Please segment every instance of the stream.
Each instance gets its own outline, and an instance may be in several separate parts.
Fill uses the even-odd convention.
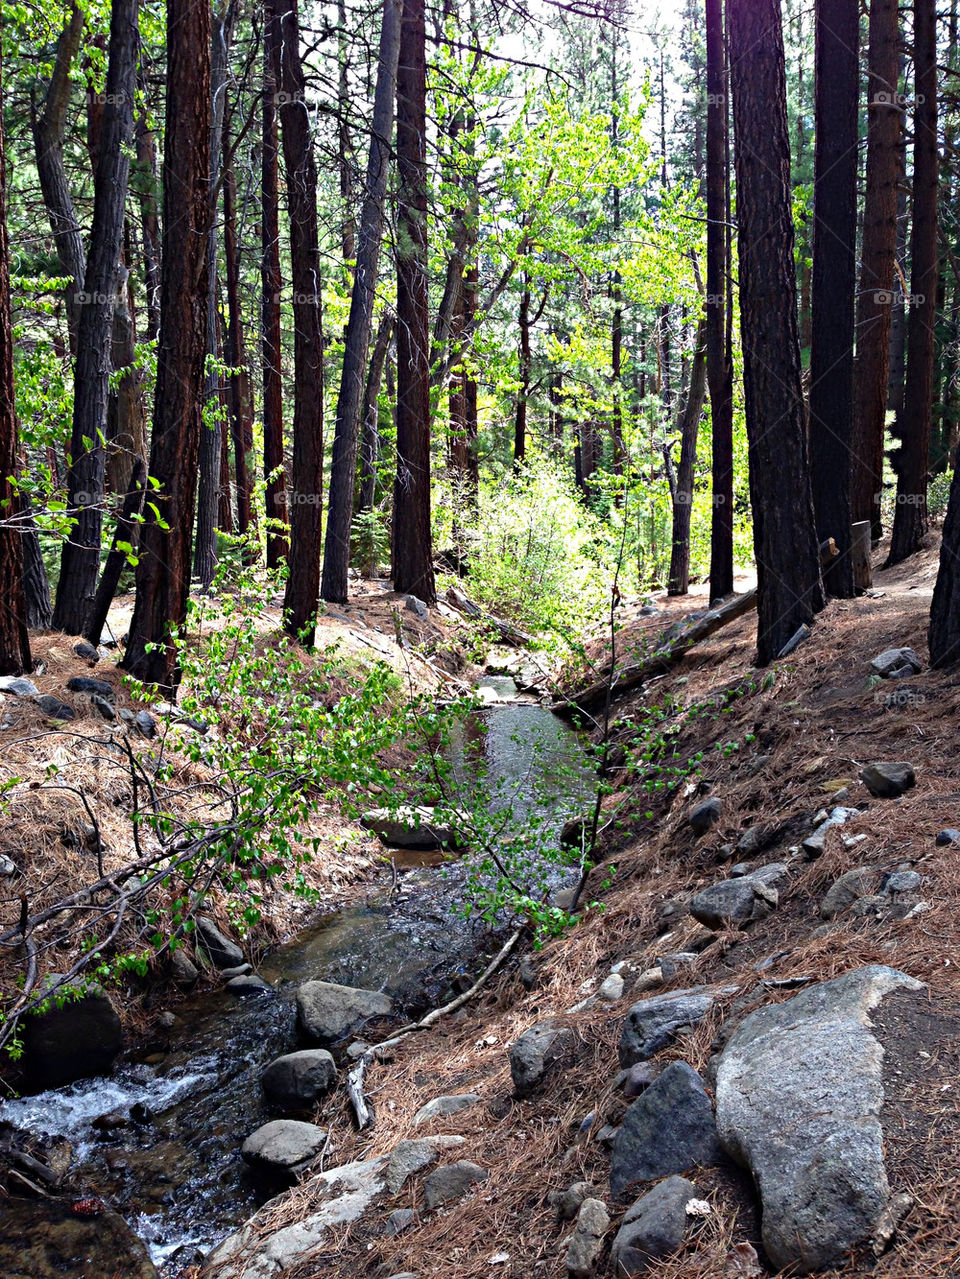
[[[458,915],[468,868],[460,861],[397,849],[393,866],[370,885],[366,902],[332,912],[265,959],[258,971],[276,993],[242,1000],[223,990],[203,992],[176,1006],[177,1021],[162,1049],[101,1077],[3,1104],[0,1119],[17,1129],[70,1142],[72,1178],[120,1212],[146,1244],[161,1274],[173,1276],[241,1224],[277,1187],[267,1187],[250,1173],[239,1154],[243,1139],[270,1118],[259,1089],[260,1074],[273,1058],[296,1048],[294,993],[302,982],[316,978],[388,993],[410,1018],[450,997],[452,983],[479,970],[481,956],[495,946],[495,936],[481,923]],[[468,791],[483,777],[493,821],[533,818],[538,840],[555,843],[560,826],[594,796],[582,742],[559,718],[530,699],[518,699],[512,677],[487,676],[478,687],[486,706],[470,715],[451,742],[450,761],[457,784]],[[542,878],[553,890],[562,887],[577,872],[548,864]]]

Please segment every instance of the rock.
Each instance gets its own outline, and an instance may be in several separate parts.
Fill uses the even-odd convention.
[[[776,1269],[793,1265],[802,1273],[839,1264],[849,1251],[870,1238],[890,1198],[883,1156],[883,1135],[879,1116],[884,1097],[882,1077],[883,1050],[873,1032],[869,1015],[891,991],[922,992],[922,984],[891,967],[872,965],[808,988],[784,1003],[768,1006],[748,1016],[732,1035],[717,1069],[717,1119],[721,1142],[731,1156],[751,1169],[763,1203],[763,1244]]]
[[[7,855],[0,855],[0,877],[12,877],[16,872],[17,868],[14,862]]]
[[[74,653],[83,659],[95,663],[100,661],[100,655],[97,649],[87,641],[81,640],[74,645]]]
[[[885,916],[891,908],[891,900],[889,896],[883,893],[862,896],[856,899],[848,909],[852,918],[863,918],[871,916]]]
[[[145,1246],[119,1214],[107,1209],[90,1217],[72,1212],[73,1197],[62,1197],[33,1200],[4,1197],[0,1223],[0,1273],[7,1279],[72,1279],[121,1276],[125,1279],[157,1279],[157,1273]]]
[[[895,871],[884,876],[880,886],[880,891],[892,895],[904,893],[914,893],[919,891],[922,885],[923,877],[917,872],[912,870]]]
[[[761,851],[764,846],[770,841],[771,827],[765,823],[758,823],[745,831],[741,836],[736,846],[736,851],[745,857],[750,857]]]
[[[602,1001],[610,1003],[615,1002],[623,996],[625,982],[622,975],[610,973],[603,981],[597,991],[597,998]]]
[[[253,971],[252,966],[245,962],[234,967],[220,970],[220,974],[224,981],[229,981],[234,978],[251,974]]]
[[[171,951],[170,959],[173,978],[177,985],[184,987],[189,987],[196,983],[199,977],[199,970],[182,948]]]
[[[147,739],[152,739],[156,736],[157,730],[157,723],[153,716],[144,710],[140,710],[136,714],[133,721],[137,729],[142,736]]]
[[[595,1198],[587,1198],[582,1203],[577,1216],[576,1225],[566,1253],[566,1268],[569,1279],[589,1279],[594,1274],[602,1250],[604,1237],[610,1226],[610,1219],[603,1201]]]
[[[850,907],[858,898],[870,892],[876,880],[876,872],[869,867],[859,867],[851,870],[840,876],[830,887],[822,900],[820,908],[820,917],[825,920],[829,920]]]
[[[276,1206],[269,1203],[247,1223],[218,1246],[207,1260],[205,1274],[208,1279],[275,1279],[296,1268],[300,1260],[322,1245],[331,1231],[358,1220],[384,1188],[387,1157],[381,1156],[335,1168],[311,1179],[312,1201],[321,1205],[317,1211],[279,1230],[270,1224],[276,1218]]]
[[[265,994],[274,995],[272,987],[262,978],[254,974],[244,974],[229,979],[225,984],[225,989],[235,996],[242,997],[257,996]]]
[[[32,681],[23,677],[3,676],[0,680],[0,693],[5,693],[14,696],[30,696],[35,697],[40,695],[40,691]]]
[[[531,991],[536,987],[538,979],[536,969],[528,956],[523,956],[519,962],[517,971],[522,985],[527,992]]]
[[[277,1171],[297,1171],[315,1157],[323,1147],[326,1139],[326,1132],[315,1125],[291,1119],[272,1120],[259,1128],[244,1141],[241,1150],[242,1158],[251,1165]]]
[[[299,987],[296,996],[298,1026],[308,1039],[321,1046],[329,1046],[337,1043],[356,1031],[370,1018],[389,1015],[393,1010],[393,1001],[384,994],[321,981],[310,981]]]
[[[645,1272],[657,1260],[677,1250],[684,1241],[691,1223],[685,1207],[696,1195],[696,1187],[685,1178],[673,1174],[642,1196],[625,1214],[611,1251],[611,1267],[614,1275],[626,1277]]]
[[[960,831],[953,828],[945,828],[938,833],[935,841],[937,846],[947,846],[954,843],[960,843]]]
[[[755,868],[754,862],[742,862],[734,864],[730,867],[729,874],[730,878],[742,878],[747,876],[752,873]]]
[[[548,1202],[552,1203],[555,1208],[559,1221],[564,1222],[573,1220],[577,1215],[584,1201],[597,1195],[597,1188],[589,1181],[579,1181],[570,1186],[567,1190],[560,1192],[552,1192],[548,1197]]]
[[[217,969],[228,969],[238,966],[244,962],[244,955],[241,947],[226,937],[208,917],[196,916],[196,933],[205,952]]]
[[[104,698],[94,695],[91,699],[91,703],[103,719],[109,722],[115,722],[117,719],[117,714],[113,705]]]
[[[417,1111],[412,1120],[412,1126],[416,1127],[438,1118],[452,1116],[482,1100],[480,1094],[465,1094],[441,1096],[428,1102]]]
[[[716,1164],[720,1151],[712,1105],[699,1075],[684,1061],[670,1063],[659,1077],[628,1109],[613,1144],[610,1174],[611,1191],[618,1200],[634,1182],[655,1180],[672,1173],[680,1173],[696,1165]]]
[[[873,671],[884,679],[905,674],[916,674],[921,672],[923,668],[921,660],[913,649],[908,647],[886,649],[872,660],[870,664]]]
[[[722,810],[722,802],[719,798],[711,797],[696,805],[689,815],[687,820],[688,824],[697,836],[705,834],[719,821]]]
[[[452,824],[435,819],[435,809],[427,806],[414,806],[406,805],[393,810],[385,808],[369,810],[360,817],[360,824],[366,829],[377,835],[383,843],[402,848],[428,849],[439,847],[459,847],[461,842]]]
[[[425,621],[429,620],[429,612],[425,602],[414,595],[409,594],[404,597],[405,601],[405,610],[411,612],[420,620]]]
[[[43,713],[50,718],[66,721],[72,721],[77,717],[74,708],[52,694],[40,694],[32,699]]]
[[[802,842],[802,849],[809,859],[813,860],[820,857],[824,853],[826,836],[833,827],[845,824],[849,820],[858,814],[858,809],[836,806],[831,811],[828,816],[817,825],[815,830]]]
[[[411,1176],[436,1162],[442,1150],[464,1144],[464,1138],[456,1136],[438,1136],[420,1139],[406,1139],[399,1142],[391,1153],[386,1174],[386,1188],[392,1194],[398,1194]]]
[[[560,837],[560,844],[564,847],[581,847],[586,833],[588,831],[591,819],[583,815],[567,819],[562,827]]]
[[[520,1098],[527,1098],[535,1092],[560,1057],[571,1049],[574,1043],[574,1032],[570,1029],[557,1026],[550,1022],[543,1022],[528,1029],[510,1046],[509,1053],[510,1068],[516,1096]]]
[[[882,762],[868,765],[860,772],[860,777],[872,795],[879,798],[897,798],[915,785],[916,781],[914,770],[910,764],[905,762]]]
[[[724,989],[716,986],[697,986],[681,992],[670,992],[637,1002],[629,1010],[620,1038],[619,1055],[621,1067],[626,1068],[651,1057],[672,1041],[681,1027],[695,1025],[705,1016]]]
[[[160,1028],[168,1031],[172,1030],[177,1026],[179,1019],[171,1010],[163,1010],[158,1014],[157,1023]]]
[[[387,1219],[387,1228],[388,1234],[395,1236],[402,1233],[413,1225],[415,1220],[415,1212],[411,1209],[396,1209],[390,1213]]]
[[[751,874],[743,877],[719,882],[698,893],[689,904],[689,912],[699,922],[715,930],[719,930],[740,927],[752,921],[764,918],[777,904],[776,889],[767,888]],[[764,892],[758,892],[758,886],[764,888]]]
[[[622,1085],[624,1096],[629,1099],[637,1098],[658,1078],[661,1071],[660,1067],[647,1061],[642,1061],[636,1063],[623,1073]]]
[[[115,694],[112,686],[108,681],[78,676],[67,681],[66,688],[70,691],[90,695],[95,695],[111,701],[115,701]]]
[[[489,1172],[469,1161],[463,1160],[438,1168],[427,1177],[424,1184],[424,1191],[426,1207],[431,1210],[462,1199],[474,1184],[488,1180]]]
[[[302,1109],[310,1107],[333,1087],[337,1078],[337,1069],[332,1055],[324,1049],[309,1049],[283,1055],[269,1064],[261,1077],[261,1086],[266,1099],[270,1105],[283,1109]]]
[[[59,1087],[77,1080],[108,1073],[123,1044],[121,1022],[108,996],[98,987],[92,987],[78,1000],[69,999],[60,1007],[53,1006],[45,1013],[28,1016],[21,1022],[24,1046],[23,1065],[32,1087],[36,1086],[38,1090]],[[52,975],[47,984],[56,979]]]

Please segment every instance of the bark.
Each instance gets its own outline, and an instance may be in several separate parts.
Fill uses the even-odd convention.
[[[146,461],[147,449],[145,412],[142,373],[135,367],[136,349],[136,334],[131,296],[129,272],[122,263],[119,271],[112,324],[111,361],[114,372],[123,371],[116,389],[109,392],[107,412],[106,486],[110,492],[123,496],[130,491],[132,473],[137,461]]]
[[[284,602],[285,630],[310,645],[313,641],[320,580],[323,458],[323,362],[320,264],[317,209],[317,176],[306,98],[296,0],[275,0],[281,35],[280,91],[278,98],[290,224],[290,246],[294,328],[294,407],[289,569]]]
[[[910,223],[906,177],[906,135],[901,129],[898,151],[898,175],[896,205],[896,233],[894,257],[896,263],[893,276],[889,362],[887,386],[887,413],[893,413],[895,418],[903,413],[906,360],[906,299],[901,273],[907,265],[908,236]],[[901,68],[906,59],[901,55]]]
[[[732,359],[729,332],[729,174],[728,79],[726,65],[722,0],[706,0],[707,114],[706,162],[707,250],[705,314],[706,324],[706,369],[711,403],[712,483],[710,598],[720,598],[733,590],[733,432]]]
[[[78,309],[70,470],[67,479],[67,509],[73,524],[63,547],[53,622],[54,628],[79,635],[96,586],[100,558],[105,477],[105,444],[113,320],[118,287],[133,119],[139,37],[137,0],[114,0],[111,11],[106,89],[101,132],[100,158],[94,178],[94,209],[83,293],[77,295]]]
[[[0,117],[0,675],[20,675],[30,670],[32,665],[27,626],[27,611],[24,590],[24,568],[23,545],[19,522],[11,522],[11,513],[18,509],[18,500],[11,481],[17,470],[18,445],[13,372],[13,331],[10,304],[9,260],[6,218],[6,154],[2,117]],[[0,47],[0,79],[3,70]]]
[[[400,593],[412,593],[430,605],[436,600],[431,548],[429,327],[427,281],[426,86],[424,0],[404,0],[397,85],[397,156],[399,187],[397,209],[397,470],[394,495],[393,562],[394,587]]]
[[[28,628],[46,630],[51,628],[53,610],[48,577],[42,554],[36,522],[32,514],[32,506],[28,495],[20,494],[20,511],[21,537],[23,552],[23,585],[26,608],[26,619]]]
[[[321,595],[324,600],[343,603],[347,602],[351,531],[356,480],[358,438],[375,301],[392,138],[399,48],[402,0],[385,0],[381,33],[368,165],[357,240],[357,252],[349,317],[346,331],[332,455]]]
[[[240,271],[237,220],[237,194],[235,170],[232,156],[227,161],[224,178],[224,254],[227,308],[226,363],[235,372],[226,380],[226,403],[230,438],[233,450],[238,533],[248,539],[244,554],[248,563],[256,559],[252,494],[252,476],[255,463],[253,434],[254,402],[240,299]],[[229,121],[225,120],[224,144],[229,141]]]
[[[204,0],[168,0],[167,37],[168,94],[164,143],[161,317],[149,474],[155,485],[142,529],[135,605],[123,667],[142,681],[174,691],[179,681],[177,646],[188,602],[205,354],[208,281],[207,234],[209,226],[211,12]]]
[[[816,14],[816,111],[809,445],[812,489],[818,540],[833,538],[839,552],[824,573],[824,586],[830,595],[850,599],[855,593],[851,544],[851,510],[850,501],[853,394],[854,297],[856,285],[856,194],[858,161],[859,15],[857,0],[818,0]]]
[[[911,241],[911,289],[907,338],[907,362],[903,413],[896,422],[896,434],[901,444],[892,457],[897,477],[896,506],[887,566],[896,564],[921,549],[927,528],[927,495],[929,446],[933,406],[937,277],[937,228],[939,172],[937,82],[936,11],[933,0],[914,0],[915,88],[913,214]]]
[[[938,573],[933,595],[928,634],[928,643],[932,667],[939,669],[960,662],[960,451],[954,456],[954,472],[951,484],[947,513],[944,523]]]
[[[745,397],[755,554],[758,576],[758,661],[762,666],[774,658],[802,624],[809,624],[824,602],[807,458],[797,313],[784,57],[779,3],[775,0],[730,0],[730,74],[735,128],[740,295]]]
[[[350,97],[349,74],[349,52],[346,34],[346,9],[345,0],[337,0],[339,78],[338,83],[337,144],[340,194],[343,209],[341,225],[341,249],[345,265],[352,263],[356,252],[356,228],[353,213],[353,190],[354,180],[349,123]]]
[[[125,543],[135,552],[139,539],[139,517],[142,512],[145,494],[145,467],[142,459],[137,459],[132,470],[129,486],[117,522],[111,549],[106,558],[93,601],[84,621],[83,635],[92,645],[99,645],[107,620],[108,612],[116,593],[122,573],[128,562],[129,551],[121,544]]]
[[[881,535],[880,511],[894,265],[897,224],[897,192],[902,109],[898,95],[898,6],[896,0],[871,0],[869,22],[867,153],[860,277],[856,316],[857,345],[854,376],[854,411],[852,452],[851,515],[853,522],[870,519],[876,538]]]
[[[686,399],[680,423],[681,452],[678,469],[671,485],[672,507],[672,530],[671,557],[668,584],[668,595],[686,595],[689,589],[690,529],[698,434],[704,405],[706,386],[706,321],[701,321],[698,328]],[[673,470],[668,447],[666,454],[668,466]]]
[[[160,267],[159,258],[160,236],[156,194],[158,188],[156,142],[155,135],[148,125],[146,117],[141,110],[136,119],[137,186],[141,215],[141,227],[147,314],[146,336],[148,340],[155,340],[159,333],[160,311]],[[145,94],[145,86],[141,85],[141,92]]]
[[[513,462],[515,470],[523,466],[526,450],[527,410],[531,372],[530,314],[530,303],[529,276],[524,272],[518,317],[519,340],[518,344],[519,378],[520,384],[515,409],[515,420]]]
[[[264,91],[262,97],[261,209],[261,337],[263,444],[263,461],[265,481],[266,555],[268,568],[275,569],[286,560],[288,554],[286,485],[284,464],[281,320],[281,276],[279,242],[279,140],[276,104],[280,74],[280,27],[275,11],[267,4],[264,25]]]
[[[380,322],[370,361],[365,388],[362,415],[362,432],[360,448],[360,464],[358,510],[362,511],[371,510],[376,501],[379,452],[380,448],[379,419],[379,394],[386,360],[394,329],[393,316],[385,315]]]

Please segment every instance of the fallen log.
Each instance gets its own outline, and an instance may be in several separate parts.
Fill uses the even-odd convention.
[[[522,647],[530,645],[534,642],[532,636],[509,623],[483,610],[456,587],[451,586],[445,594],[445,601],[458,612],[470,618],[481,621],[495,629],[503,642],[515,647]]]

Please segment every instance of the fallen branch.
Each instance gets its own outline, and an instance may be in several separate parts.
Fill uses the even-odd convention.
[[[457,611],[470,618],[482,621],[497,630],[502,641],[513,646],[526,647],[534,642],[532,636],[509,623],[483,610],[456,587],[451,586],[444,597],[447,603]]]

